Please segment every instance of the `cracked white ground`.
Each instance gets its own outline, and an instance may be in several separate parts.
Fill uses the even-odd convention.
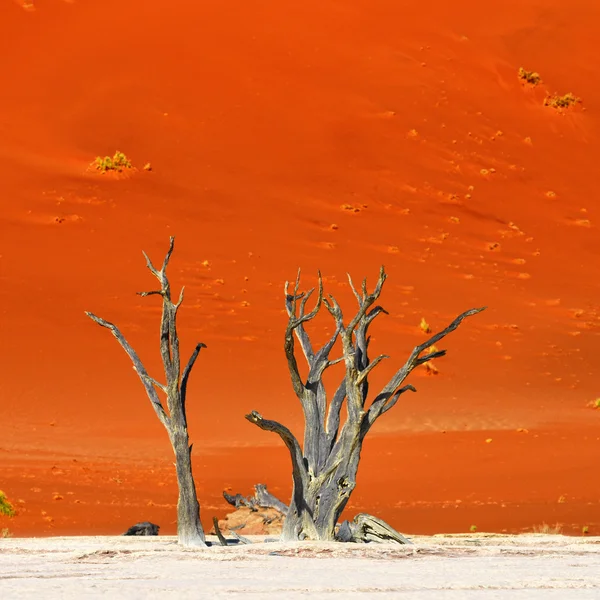
[[[179,548],[174,538],[165,536],[142,538],[118,537],[81,537],[0,539],[0,597],[4,600],[34,598],[52,599],[109,598],[113,599],[162,598],[303,598],[309,596],[333,598],[409,598],[413,600],[504,599],[508,600],[571,599],[583,600],[600,598],[600,538],[580,538],[546,535],[507,536],[477,534],[466,536],[412,537],[414,545],[302,543],[292,545],[278,542],[263,543],[264,537],[253,537],[254,544],[191,550]]]

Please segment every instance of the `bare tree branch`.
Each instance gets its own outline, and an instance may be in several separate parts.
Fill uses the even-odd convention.
[[[174,240],[175,240],[174,236],[170,236],[170,243],[169,248],[164,258],[162,267],[161,272],[164,276],[172,254],[174,247]]]
[[[407,384],[395,392],[393,396],[389,400],[383,407],[380,414],[383,414],[391,409],[395,405],[402,394],[408,391],[415,392],[417,391],[415,387],[411,384]]]
[[[315,318],[319,311],[323,300],[323,285],[321,273],[318,271],[318,297],[314,308],[307,315],[306,310],[306,304],[314,292],[314,288],[305,293],[299,293],[300,277],[300,268],[298,272],[293,295],[288,294],[289,282],[285,283],[284,291],[286,300],[285,304],[289,319],[286,335],[294,331],[300,343],[305,356],[308,362],[313,359],[313,353],[311,343],[309,337],[304,329],[303,324]],[[299,313],[297,314],[297,300],[301,300]]]
[[[290,452],[292,459],[295,471],[298,470],[298,474],[304,480],[306,476],[306,471],[304,465],[302,450],[298,441],[291,431],[286,427],[275,421],[264,419],[257,411],[253,411],[245,416],[246,419],[260,428],[266,431],[271,431],[277,433],[285,444]]]
[[[318,297],[314,309],[306,313],[306,303],[314,292],[314,288],[305,293],[299,293],[300,277],[300,269],[298,272],[293,295],[288,294],[289,282],[286,282],[284,287],[286,308],[289,318],[285,333],[284,347],[293,386],[297,396],[303,403],[305,400],[304,395],[305,387],[300,374],[294,349],[294,335],[298,338],[304,354],[310,367],[314,358],[314,354],[310,340],[302,324],[315,318],[321,306],[323,298],[323,285],[321,273],[318,273]],[[297,312],[297,302],[301,298],[300,308]]]
[[[345,331],[345,327],[343,321],[343,314],[341,308],[339,304],[333,295],[329,294],[328,299],[324,299],[323,302],[330,313],[334,318],[336,325],[340,331]]]
[[[260,508],[273,508],[286,516],[289,507],[268,491],[266,484],[256,484],[254,487],[255,491],[254,495],[245,497],[241,494],[230,495],[225,490],[222,495],[226,501],[237,508],[242,507],[247,507],[254,511]]]
[[[367,313],[365,317],[365,326],[368,327],[373,320],[380,314],[384,314],[389,315],[389,313],[381,306],[375,306],[372,310]]]
[[[159,272],[154,266],[152,262],[146,253],[146,252],[142,251],[142,253],[146,261],[146,263],[147,267],[156,278],[160,280],[160,276]],[[161,283],[162,285],[162,280]]]
[[[421,353],[429,348],[450,333],[457,329],[463,320],[484,310],[487,307],[481,307],[468,310],[461,314],[444,329],[422,344],[415,347],[405,364],[400,368],[374,400],[366,415],[367,422],[372,425],[377,418],[386,412],[397,402],[399,395],[396,396],[396,392],[401,385],[408,376],[416,367],[437,357],[444,356],[446,351],[437,351],[421,357]],[[411,386],[407,386],[399,391],[402,392],[412,388],[411,392],[416,390]]]
[[[417,366],[424,364],[434,359],[442,357],[448,354],[446,350],[431,352],[417,359]]]
[[[273,508],[286,515],[289,507],[268,491],[266,484],[257,484],[254,486],[255,490],[255,496],[257,504],[262,507]]]
[[[202,348],[207,348],[206,344],[199,342],[196,346],[192,354],[189,359],[187,364],[183,372],[181,380],[181,393],[183,398],[185,398],[186,390],[187,386],[187,382],[192,369]]]
[[[230,529],[230,535],[231,535],[242,544],[246,545],[247,544],[252,544],[253,542],[247,538],[240,535],[235,531],[232,529]]]
[[[347,273],[347,277],[349,285],[353,293],[357,300],[359,307],[361,307],[364,300],[364,299],[358,292],[355,287],[351,276],[350,273]]]
[[[360,372],[356,380],[356,385],[361,384],[368,376],[373,369],[382,361],[391,357],[388,355],[379,355],[367,366]]]
[[[152,377],[148,377],[149,382],[154,386],[161,390],[162,392],[167,393],[167,389],[165,385],[159,382],[153,378]]]
[[[383,286],[387,277],[383,266],[381,266],[379,276],[375,289],[372,294],[367,294],[366,279],[364,280],[362,285],[363,291],[363,296],[359,310],[350,322],[345,333],[351,335],[360,321],[372,305],[379,297]]]
[[[213,524],[215,532],[221,546],[227,546],[227,541],[225,537],[223,535],[219,527],[219,525],[217,517],[213,517]]]
[[[325,370],[329,367],[342,361],[344,357],[330,361],[329,359],[329,355],[339,335],[339,329],[336,329],[335,333],[321,349],[317,353],[309,363],[310,369],[307,379],[307,387],[315,384],[320,381]]]
[[[344,378],[338,387],[331,401],[327,418],[326,427],[326,431],[328,438],[328,444],[330,450],[334,441],[335,442],[339,429],[341,408],[346,397],[346,380]]]
[[[294,328],[303,323],[312,320],[318,314],[323,298],[323,283],[320,271],[318,273],[318,298],[314,308],[307,314],[305,310],[306,305],[310,297],[314,292],[314,288],[305,293],[299,293],[300,277],[301,272],[299,268],[294,288],[294,292],[291,296],[288,291],[289,287],[289,282],[285,281],[284,290],[286,300],[289,304],[288,313],[290,317],[290,322],[294,324]],[[297,315],[297,301],[301,299],[300,310]]]
[[[120,331],[117,326],[87,311],[85,313],[88,317],[101,326],[110,330],[132,361],[134,368],[141,380],[154,409],[159,419],[169,432],[171,426],[169,418],[165,411],[153,385],[153,380],[149,375],[137,354]]]
[[[186,412],[187,386],[189,377],[193,368],[197,358],[202,348],[208,347],[203,343],[198,343],[189,359],[188,363],[184,369],[181,379],[180,388],[180,393],[184,416],[185,416]]]
[[[137,296],[138,295],[142,297],[147,297],[153,295],[158,295],[163,296],[163,291],[161,290],[156,290],[152,291],[149,291],[137,292]]]
[[[185,286],[182,286],[177,303],[174,306],[175,310],[177,311],[183,302]]]

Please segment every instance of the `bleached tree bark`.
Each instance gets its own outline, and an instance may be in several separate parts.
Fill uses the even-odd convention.
[[[160,270],[156,269],[147,255],[143,253],[149,270],[160,282],[160,290],[138,293],[142,296],[159,295],[162,299],[162,314],[160,330],[160,351],[165,374],[166,383],[162,384],[150,376],[135,351],[127,341],[117,326],[89,312],[85,314],[100,326],[108,328],[130,358],[151,402],[154,411],[167,432],[174,452],[179,494],[177,507],[178,541],[182,546],[206,546],[204,533],[200,518],[200,510],[192,470],[192,446],[189,441],[186,412],[186,400],[188,380],[201,349],[207,347],[202,343],[197,344],[185,367],[181,373],[179,342],[176,323],[177,312],[183,302],[184,290],[182,287],[177,303],[172,302],[170,284],[166,272],[174,247],[174,238],[171,236],[169,248]],[[162,392],[166,398],[167,409],[166,411],[157,391]]]
[[[255,491],[254,495],[246,497],[240,494],[231,495],[224,491],[223,496],[227,502],[236,508],[247,507],[255,511],[261,508],[274,508],[284,515],[287,514],[288,508],[286,505],[268,491],[266,485],[257,483],[254,487]]]
[[[375,318],[386,311],[376,304],[387,276],[382,266],[374,292],[368,293],[365,279],[359,292],[348,275],[349,283],[358,303],[358,310],[346,325],[340,305],[332,295],[324,299],[322,278],[319,272],[316,306],[308,313],[305,306],[315,290],[299,293],[300,271],[297,276],[293,293],[289,294],[289,283],[285,283],[285,304],[289,318],[285,332],[284,347],[293,389],[303,409],[305,425],[302,445],[288,428],[277,422],[265,419],[255,410],[245,417],[262,429],[279,435],[289,450],[292,462],[293,492],[282,535],[283,540],[334,540],[335,526],[355,487],[363,441],[377,419],[394,407],[403,393],[416,390],[412,385],[403,383],[415,368],[445,354],[446,350],[425,352],[458,327],[465,318],[480,312],[485,308],[475,308],[462,313],[446,328],[414,348],[407,360],[378,394],[369,399],[369,375],[380,362],[390,357],[382,355],[370,360],[368,353],[370,339],[368,331]],[[336,324],[335,334],[318,351],[314,350],[304,325],[316,317],[323,304]],[[328,367],[343,361],[345,365],[345,375],[331,398],[327,398],[323,377]],[[297,340],[309,367],[307,379],[302,378],[298,367],[295,344]],[[330,354],[339,338],[343,357],[331,361]],[[341,425],[342,409],[345,404],[347,417]]]
[[[398,532],[385,522],[378,518],[368,514],[361,513],[355,516],[352,522],[346,521],[340,524],[336,537],[339,541],[363,543],[376,542],[381,542],[394,543],[408,545],[413,544],[410,540]]]

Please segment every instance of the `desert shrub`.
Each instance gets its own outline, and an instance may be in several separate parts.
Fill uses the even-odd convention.
[[[126,169],[132,169],[132,164],[125,154],[117,150],[113,156],[113,157],[108,156],[102,157],[97,157],[93,163],[96,169],[104,173],[108,171],[115,171],[120,172]]]
[[[557,109],[569,108],[569,107],[581,102],[581,99],[577,97],[572,93],[568,93],[564,95],[548,95],[544,100],[544,105]]]
[[[0,538],[8,538],[12,537],[12,533],[10,532],[8,528],[4,528],[0,529]]]
[[[9,517],[13,517],[15,515],[15,511],[13,505],[9,501],[6,496],[4,492],[0,491],[0,515],[4,515]]]
[[[541,81],[540,75],[536,72],[526,70],[521,66],[518,71],[518,77],[523,81],[532,85],[538,85]]]

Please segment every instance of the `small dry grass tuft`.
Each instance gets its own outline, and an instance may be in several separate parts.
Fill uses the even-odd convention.
[[[559,523],[555,523],[553,526],[548,524],[544,522],[540,525],[533,526],[533,532],[537,534],[554,535],[558,535],[562,533],[563,525]]]
[[[518,75],[519,79],[525,82],[534,86],[538,85],[541,81],[540,75],[536,72],[526,70],[521,66],[518,71]]]
[[[548,95],[544,100],[544,105],[549,106],[556,109],[565,109],[575,105],[581,102],[581,99],[577,97],[572,93],[568,93],[562,96],[556,94],[552,95]]]
[[[10,532],[8,528],[4,528],[0,529],[0,538],[8,538],[12,537],[12,533]]]
[[[425,362],[423,366],[425,370],[425,372],[429,375],[438,375],[439,371],[435,365],[431,362]]]
[[[422,332],[426,334],[427,334],[431,333],[431,329],[424,317],[423,317],[420,322],[419,326]]]

